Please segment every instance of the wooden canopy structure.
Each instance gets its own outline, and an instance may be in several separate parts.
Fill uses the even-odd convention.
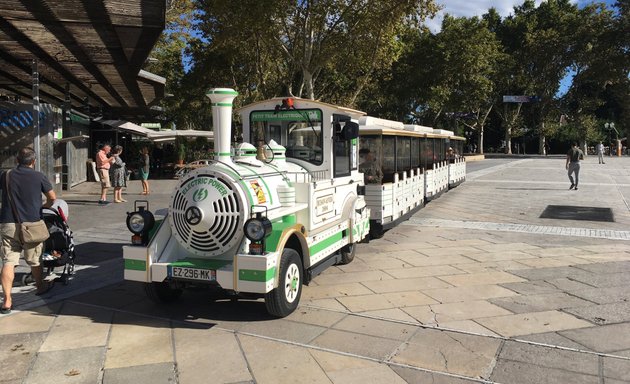
[[[94,114],[114,115],[119,118],[146,114],[152,105],[164,96],[165,79],[141,69],[165,25],[166,0],[1,0],[0,5],[0,95],[9,98],[31,99],[35,72],[39,72],[39,97],[41,101]]]

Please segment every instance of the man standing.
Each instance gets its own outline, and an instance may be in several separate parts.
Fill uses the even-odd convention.
[[[604,147],[602,141],[600,141],[598,145],[597,143],[597,155],[598,153],[599,164],[605,164],[604,161],[603,157],[604,153]]]
[[[568,176],[571,183],[570,190],[573,189],[578,190],[579,177],[580,165],[580,160],[583,159],[583,153],[578,147],[577,143],[574,142],[571,149],[567,152],[566,164],[565,166],[568,171]],[[575,181],[572,175],[574,173],[575,175]]]
[[[50,182],[43,173],[33,170],[36,159],[35,152],[29,147],[20,150],[17,157],[17,167],[0,175],[0,190],[2,190],[2,206],[0,210],[0,231],[2,239],[0,249],[3,264],[0,274],[1,283],[5,301],[0,309],[1,314],[11,313],[12,301],[11,293],[14,277],[14,268],[19,262],[21,252],[23,252],[25,261],[31,268],[32,274],[37,286],[37,294],[43,294],[52,288],[52,283],[44,284],[42,267],[40,263],[40,257],[42,253],[43,243],[22,243],[19,238],[18,218],[14,217],[9,198],[9,192],[21,222],[33,222],[41,220],[42,192],[46,197],[46,202],[43,206],[50,207],[56,198]],[[9,174],[9,191],[7,191],[7,174]]]
[[[101,196],[98,202],[99,205],[105,205],[109,204],[106,198],[108,188],[111,186],[109,174],[110,165],[115,161],[115,157],[108,157],[109,152],[110,154],[111,149],[110,145],[104,144],[98,152],[96,158],[96,164],[101,183]]]

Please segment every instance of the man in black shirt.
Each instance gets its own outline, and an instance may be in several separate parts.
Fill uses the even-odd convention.
[[[571,183],[570,190],[573,189],[578,190],[579,175],[580,167],[580,161],[584,155],[582,151],[578,148],[577,143],[574,142],[571,149],[567,152],[566,164],[565,166],[568,171],[568,176]],[[573,172],[575,175],[575,180],[572,176]]]
[[[0,276],[4,299],[0,313],[10,313],[12,306],[11,290],[14,278],[14,268],[19,262],[20,255],[23,251],[25,261],[30,267],[37,286],[37,293],[41,294],[48,291],[52,285],[44,284],[42,268],[40,264],[40,257],[42,253],[43,243],[22,243],[19,239],[18,219],[14,216],[8,194],[10,194],[21,222],[34,222],[41,219],[42,193],[46,196],[46,207],[52,206],[56,196],[49,181],[43,173],[33,170],[36,158],[34,151],[28,147],[20,150],[17,157],[17,167],[0,175],[0,189],[2,193],[2,206],[0,210],[0,232],[2,239],[0,245],[0,255],[3,263]],[[7,173],[9,173],[9,191],[7,191]]]

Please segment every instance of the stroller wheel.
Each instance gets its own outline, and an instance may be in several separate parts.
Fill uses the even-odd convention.
[[[26,274],[22,275],[21,282],[22,286],[26,286],[35,282],[31,273]]]

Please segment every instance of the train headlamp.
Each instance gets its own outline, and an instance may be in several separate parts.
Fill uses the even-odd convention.
[[[257,214],[257,217],[249,219],[245,222],[244,229],[245,235],[250,241],[255,242],[259,242],[263,241],[266,237],[270,235],[272,230],[272,225],[271,221],[267,218],[262,216],[261,214]]]
[[[133,233],[132,240],[132,244],[137,245],[144,245],[148,244],[148,236],[155,223],[154,215],[148,210],[148,201],[146,206],[137,206],[138,201],[135,202],[135,212],[128,212],[126,222],[127,228]]]
[[[135,212],[131,214],[130,214],[127,219],[127,226],[130,231],[135,234],[139,234],[143,231],[145,224],[145,220],[143,214],[142,216],[139,212]]]

